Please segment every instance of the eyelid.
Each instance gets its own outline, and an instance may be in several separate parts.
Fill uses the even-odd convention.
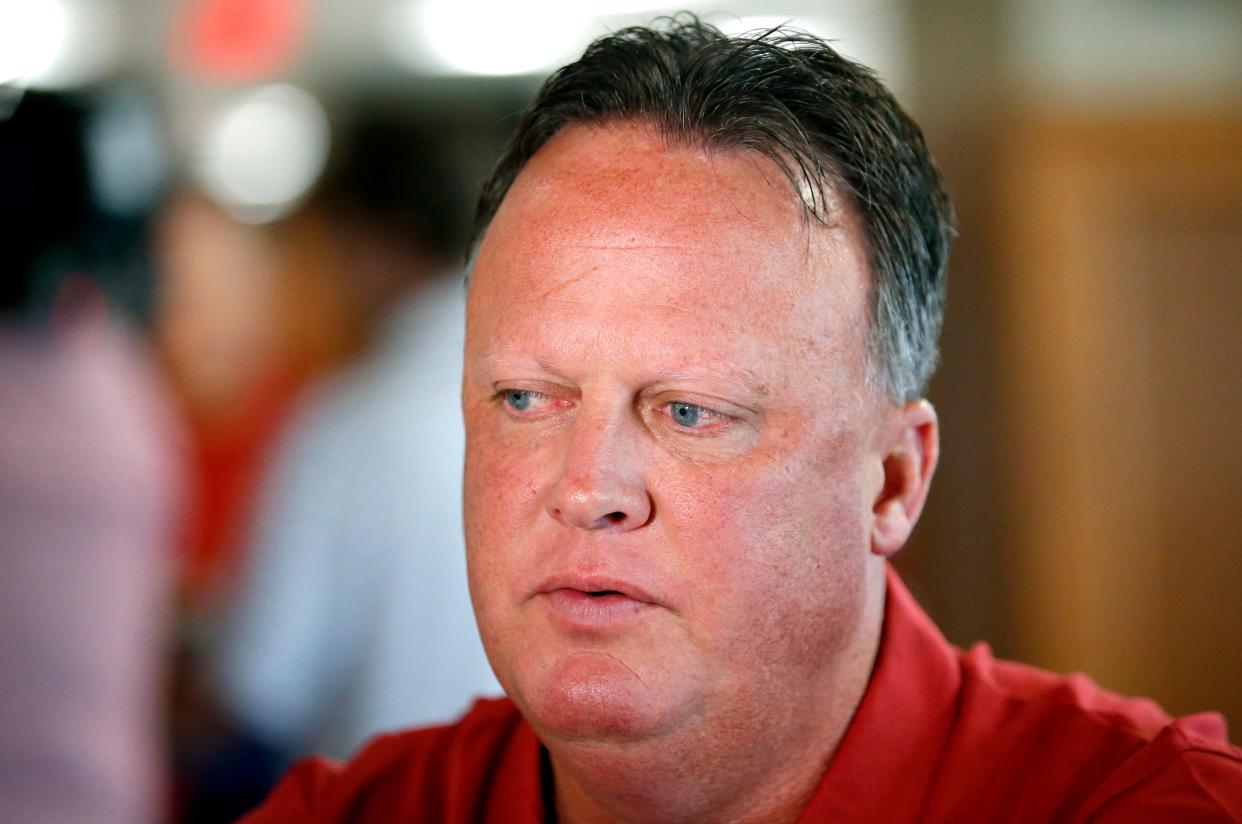
[[[522,391],[554,397],[567,395],[571,393],[570,388],[550,381],[537,379],[512,379],[510,380],[497,380],[492,383],[493,390],[497,395],[509,391]]]
[[[653,393],[647,402],[654,407],[667,407],[671,404],[681,403],[697,407],[718,418],[749,422],[753,422],[758,415],[757,411],[717,396],[692,391],[673,389],[664,389]]]
[[[692,437],[709,438],[723,436],[745,424],[741,419],[700,402],[687,400],[682,397],[675,397],[668,400],[663,400],[653,405],[654,412],[663,422],[662,426],[674,433]],[[672,407],[678,404],[692,406],[702,411],[702,416],[698,425],[686,426],[677,421],[673,416]]]
[[[499,381],[493,384],[492,402],[502,408],[507,414],[516,419],[535,419],[556,411],[559,407],[568,405],[572,399],[563,396],[567,394],[564,388],[541,381],[517,381]],[[537,408],[522,410],[515,409],[507,401],[507,395],[512,392],[523,392],[539,402]]]

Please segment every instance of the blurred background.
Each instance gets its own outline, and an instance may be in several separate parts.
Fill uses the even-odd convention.
[[[456,405],[463,244],[474,195],[542,77],[601,33],[686,7],[735,32],[791,21],[876,69],[923,125],[960,211],[942,367],[931,392],[943,425],[942,467],[916,538],[897,563],[928,610],[956,644],[989,639],[998,653],[1061,671],[1085,670],[1110,689],[1153,696],[1175,715],[1216,708],[1242,730],[1242,543],[1234,517],[1242,502],[1242,6],[1237,0],[758,0],[672,6],[638,0],[0,0],[0,821],[228,822],[259,799],[289,760],[313,751],[344,757],[375,731],[450,719],[496,687],[479,649],[465,589],[458,520],[461,434]]]

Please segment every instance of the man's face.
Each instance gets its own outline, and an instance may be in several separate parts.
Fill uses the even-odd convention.
[[[807,226],[791,186],[771,162],[752,152],[671,147],[645,126],[569,127],[541,149],[517,179],[486,234],[470,289],[463,401],[467,432],[465,519],[472,594],[485,646],[501,684],[547,741],[650,740],[683,732],[745,740],[748,729],[798,725],[825,703],[845,670],[869,666],[859,653],[860,625],[882,569],[870,551],[871,509],[884,481],[875,442],[881,402],[866,388],[867,266],[859,229],[847,213],[831,227]]]

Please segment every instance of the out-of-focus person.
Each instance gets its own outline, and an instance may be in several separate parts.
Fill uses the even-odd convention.
[[[0,361],[0,820],[7,824],[140,823],[160,820],[162,803],[162,659],[169,622],[170,543],[178,490],[173,428],[157,378],[139,341],[116,317],[112,300],[89,273],[118,234],[118,223],[100,230],[84,137],[89,108],[64,98],[29,92],[0,127]]]
[[[174,770],[173,819],[182,823],[231,821],[235,804],[232,794],[249,797],[241,785],[265,786],[264,765],[271,761],[263,752],[252,752],[240,760],[203,676],[204,649],[215,631],[220,601],[232,588],[244,559],[244,530],[252,515],[260,475],[315,364],[294,346],[284,318],[288,295],[301,280],[287,265],[272,227],[246,225],[184,180],[159,210],[153,250],[160,278],[152,329],[187,437],[186,501],[176,534],[177,622],[172,647],[171,729]]]
[[[477,695],[499,692],[478,638],[467,590],[460,514],[463,435],[458,407],[464,304],[460,275],[451,268],[462,230],[460,183],[435,143],[418,127],[390,116],[374,115],[345,130],[339,151],[307,208],[283,229],[287,238],[315,243],[320,263],[337,268],[344,300],[373,332],[362,361],[324,383],[299,411],[266,479],[238,592],[215,660],[222,704],[242,731],[288,758],[312,752],[343,757],[376,732],[453,718]]]
[[[154,332],[190,438],[189,485],[190,503],[180,529],[179,594],[188,621],[196,623],[233,584],[244,548],[244,528],[253,514],[254,492],[264,466],[314,366],[294,348],[281,314],[292,280],[270,228],[242,224],[205,196],[185,185],[162,206],[155,249],[160,272],[160,291]]]

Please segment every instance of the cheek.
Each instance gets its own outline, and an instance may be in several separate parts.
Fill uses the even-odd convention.
[[[515,458],[515,453],[491,432],[468,418],[464,481],[464,522],[470,587],[481,626],[494,610],[502,607],[513,578],[510,570],[524,558],[519,536],[528,534],[530,521],[537,508],[537,481],[529,464]]]
[[[464,475],[464,502],[467,531],[475,536],[491,534],[506,527],[533,503],[536,493],[536,481],[527,462],[516,458],[501,440],[485,432],[468,431]]]
[[[491,401],[476,401],[465,417],[466,443],[464,485],[467,529],[489,533],[513,527],[516,520],[529,516],[541,478],[540,469],[547,461],[541,457],[547,452],[539,441],[511,433],[507,435],[497,419],[500,413]]]
[[[765,465],[740,466],[727,473],[703,470],[666,491],[668,521],[687,568],[684,575],[695,582],[698,642],[730,660],[753,660],[759,649],[768,658],[780,647],[791,661],[821,653],[840,644],[859,611],[867,557],[866,522],[855,462],[842,453],[818,465],[786,455]]]
[[[698,563],[718,562],[724,568],[766,569],[775,574],[805,573],[808,565],[816,569],[842,555],[866,552],[866,513],[858,462],[843,456],[818,464],[786,457],[763,466],[707,467],[691,472],[665,472],[661,491],[667,518],[679,534],[679,542]]]

